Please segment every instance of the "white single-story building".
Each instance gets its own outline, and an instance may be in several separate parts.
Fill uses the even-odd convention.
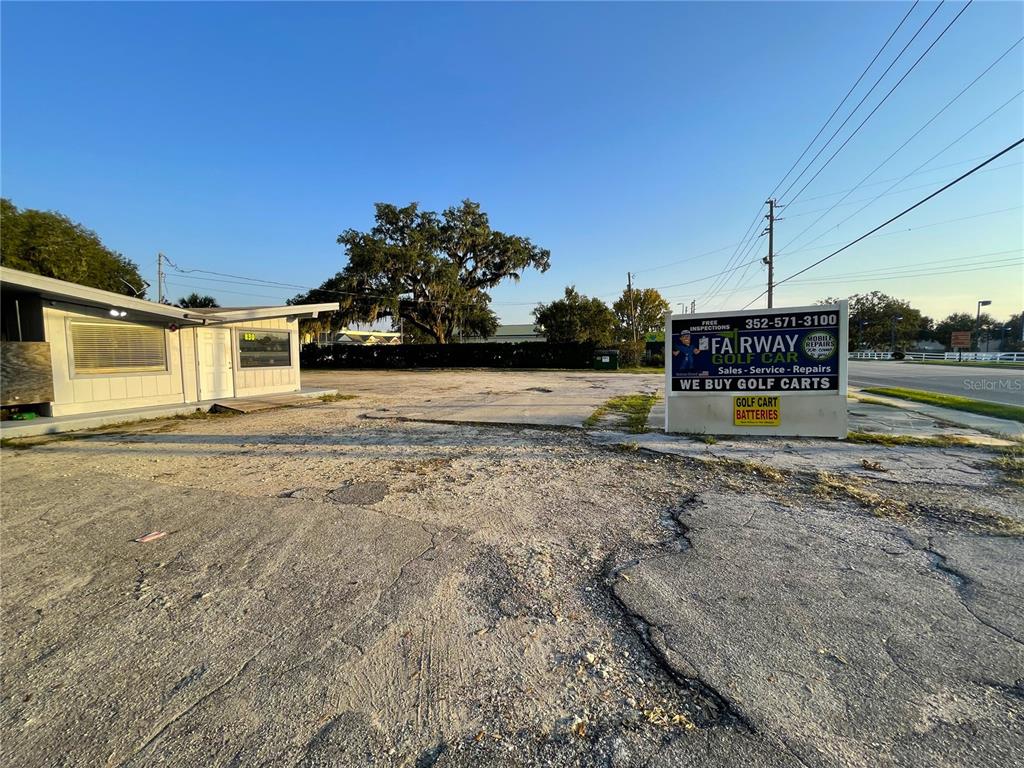
[[[0,267],[0,349],[2,360],[0,407],[21,411],[30,410],[45,418],[156,406],[166,406],[300,391],[298,320],[339,309],[336,303],[267,307],[187,309],[157,303],[16,270]]]

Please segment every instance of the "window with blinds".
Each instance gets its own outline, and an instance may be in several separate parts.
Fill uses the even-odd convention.
[[[75,374],[135,373],[167,370],[167,356],[164,329],[124,323],[111,323],[71,321],[69,325],[73,365]]]

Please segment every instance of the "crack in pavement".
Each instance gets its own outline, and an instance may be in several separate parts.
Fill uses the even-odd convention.
[[[271,639],[247,658],[245,662],[219,684],[211,689],[175,715],[138,747],[127,757],[117,764],[122,768],[146,751],[175,724],[214,695],[243,675],[260,654],[277,642],[281,635],[278,635]],[[113,760],[109,760],[108,766],[113,764]]]
[[[902,531],[898,531],[895,535],[903,540],[914,550],[922,553],[928,562],[929,569],[943,578],[952,588],[964,610],[978,622],[1003,637],[1019,645],[1024,646],[1024,641],[985,618],[979,615],[971,603],[977,582],[961,571],[949,565],[947,556],[933,548],[931,536],[927,538],[927,546],[921,546]]]
[[[616,584],[625,571],[645,561],[654,561],[670,555],[688,551],[693,546],[689,537],[690,529],[682,520],[681,516],[687,507],[700,502],[697,493],[690,493],[666,511],[663,521],[674,534],[674,538],[662,544],[662,548],[669,547],[673,551],[643,556],[618,565],[608,564],[605,582],[613,602],[630,622],[637,635],[659,668],[681,687],[714,713],[715,724],[736,727],[755,733],[755,727],[738,706],[696,673],[696,668],[667,638],[664,628],[632,610],[623,600],[615,589]],[[685,674],[668,659],[668,651],[682,659],[692,674]]]
[[[663,628],[631,610],[622,600],[613,588],[610,592],[613,601],[630,621],[638,637],[650,653],[657,666],[679,685],[694,696],[715,713],[716,725],[738,727],[751,733],[756,733],[756,729],[739,707],[698,675],[685,675],[669,661],[665,650],[671,650],[685,661],[684,657],[665,640],[665,633]],[[660,647],[654,638],[652,630],[660,634],[664,647]],[[691,663],[686,662],[688,667],[694,669]]]

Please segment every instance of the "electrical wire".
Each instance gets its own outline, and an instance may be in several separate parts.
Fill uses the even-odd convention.
[[[982,155],[964,159],[963,160],[935,167],[918,172],[920,174],[933,172],[950,168],[984,159],[987,155]],[[797,203],[791,204],[799,206],[820,199],[842,194],[851,190],[845,189],[832,192],[821,194],[810,197],[805,197]],[[895,177],[860,185],[863,187],[875,186],[894,181]],[[789,213],[788,216],[793,218],[794,214]],[[796,215],[806,215],[802,213]]]
[[[804,150],[768,196],[770,198],[774,196],[776,192],[799,164],[839,111],[873,65],[914,10],[918,4],[919,0],[915,0],[911,7],[890,34],[881,47],[823,124]]]
[[[766,202],[759,207],[755,216],[734,252],[725,265],[726,269],[730,267],[741,257],[740,254],[745,248],[749,251],[749,243],[756,242],[757,238],[751,233],[756,232],[756,225],[760,221]],[[701,302],[712,298],[719,289],[717,281],[708,287],[708,290],[694,301]]]
[[[776,185],[769,197],[771,198],[814,144],[856,87],[867,73],[918,4],[916,0],[912,6],[893,31],[854,84],[791,168]],[[787,189],[787,193],[812,164],[878,85],[941,7],[944,0],[940,0],[938,5],[921,25],[897,56],[893,60],[839,127]],[[750,248],[750,244],[755,243],[756,239],[750,230],[756,231],[756,225],[761,218],[762,204],[736,249],[724,267],[729,268],[741,258],[741,252]],[[727,284],[723,279],[712,284],[696,301],[703,303],[710,301],[722,291]]]
[[[962,89],[897,148],[867,174],[851,189],[846,191],[843,196],[828,208],[813,222],[809,225],[788,243],[787,247],[801,238],[847,198],[853,192],[860,187],[871,177],[909,144],[997,65],[1015,48],[1023,41],[1024,37],[1020,37],[968,84]],[[904,175],[903,180],[908,177]]]
[[[983,212],[966,216],[949,219],[890,232],[879,233],[868,239],[895,236],[922,229],[979,218],[987,216],[1021,210],[1024,204],[1012,207]],[[807,247],[793,251],[775,253],[775,258],[786,257],[814,250],[820,250],[842,244],[845,241],[837,241],[812,247]]]
[[[903,55],[907,49],[936,14],[944,2],[941,0],[936,7],[920,26],[911,38],[892,61],[881,75],[877,78],[875,82],[832,135],[818,151],[809,163],[791,183],[782,196],[784,197],[794,185],[807,171],[851,118],[893,67]],[[901,21],[897,27],[889,37],[886,42],[876,55],[872,61],[850,91],[851,92],[856,86],[874,63],[896,33],[916,6],[917,2],[911,8]],[[710,286],[707,292],[699,297],[697,301],[708,302],[721,292],[725,287],[726,283],[723,279]],[[822,127],[822,132],[834,115],[846,100],[849,96],[849,92],[847,95]],[[785,179],[792,171],[792,167],[776,186],[769,198],[773,197],[777,190],[785,180]],[[730,267],[736,260],[739,253],[743,246],[741,246],[733,256],[726,264],[726,267]],[[809,147],[801,154],[802,158],[820,135],[820,130]],[[760,208],[758,214],[751,226],[752,227],[756,224],[760,217]],[[881,104],[881,103],[872,111],[872,115]],[[744,243],[747,237],[745,234],[743,241]],[[969,0],[968,5],[974,1]],[[799,158],[797,162],[794,166],[799,164]],[[916,62],[911,68],[916,65]],[[884,98],[889,98],[888,95]]]
[[[793,180],[780,197],[785,199],[789,192],[793,187],[814,164],[820,156],[827,148],[891,70],[944,4],[942,0],[938,4],[900,51],[876,80],[871,87],[823,145],[819,149],[815,155],[805,166],[798,176]]]
[[[708,251],[633,271],[634,275],[663,269],[722,252],[743,245],[743,240]],[[963,165],[983,159],[988,156],[982,155],[914,172],[910,176],[932,173],[942,170]],[[857,188],[850,188],[802,199],[801,204],[824,198],[842,194]],[[894,177],[860,185],[862,188],[904,180],[909,176],[905,176],[898,179]],[[827,209],[822,207],[811,211],[806,211],[794,214],[787,212],[786,218],[792,219],[817,213]],[[931,187],[931,183],[899,189],[887,194],[896,194]],[[1021,165],[1021,161],[985,170],[988,172]],[[863,198],[856,201],[848,201],[843,205],[854,205],[864,202],[869,198]]]
[[[942,38],[961,16],[972,4],[975,0],[969,0],[966,4],[954,17],[911,66],[875,106],[854,130],[825,162],[788,202],[790,204],[799,198],[803,192],[825,169],[872,117]]]
[[[1024,37],[1019,37],[1016,42],[1000,54],[976,77],[943,105],[941,109],[925,122],[925,124],[915,131],[884,160],[872,169],[854,186],[846,190],[844,196],[827,208],[821,210],[825,211],[785,246],[791,246],[799,240],[822,219],[837,208],[872,176],[903,150],[905,146],[918,136],[933,123],[961,97],[970,90],[1002,60],[1008,56],[1010,52],[1024,41]],[[798,216],[806,216],[809,212],[795,214],[788,214],[788,218],[794,218]],[[923,173],[919,170],[910,174]],[[904,175],[903,180],[908,177]]]
[[[787,214],[786,219],[791,219],[831,210],[838,207],[857,205],[866,202],[871,203],[885,196],[896,195],[911,191],[929,188],[934,184],[934,180],[928,183],[895,189],[896,185],[913,175],[918,175],[924,172],[920,172],[908,174],[900,179],[895,180],[896,184],[881,193],[869,198],[861,198],[836,204],[831,208],[821,208],[796,214]],[[980,173],[988,173],[1022,165],[1023,161],[1019,161],[986,169]],[[790,240],[784,248],[787,248],[800,238],[800,234]],[[962,165],[961,162],[953,165]],[[932,172],[933,169],[925,172]]]
[[[1024,261],[1020,259],[1013,259],[968,266],[961,268],[951,268],[947,270],[933,270],[929,268],[923,268],[919,271],[887,276],[874,277],[869,275],[859,276],[855,278],[835,278],[829,277],[813,278],[792,281],[789,285],[803,285],[826,284],[841,281],[845,283],[869,281],[873,282],[903,279],[915,279],[954,274],[971,273],[996,269],[1019,268],[1024,265]],[[761,283],[750,283],[746,285],[739,286],[738,290],[758,287]],[[678,297],[666,297],[667,302]]]
[[[894,216],[833,252],[791,275],[775,283],[773,287],[783,284],[825,262],[875,233],[944,192],[961,182],[1002,156],[1024,143],[1024,137],[1016,141],[990,157],[986,160],[938,189],[916,203],[910,206]],[[768,293],[767,289],[745,305],[744,308],[748,307],[763,296]]]
[[[943,154],[978,128],[996,115],[1024,93],[1024,88],[1013,96],[955,139],[933,155],[911,172],[913,173]],[[893,193],[894,188],[911,175],[909,173],[867,202],[859,209],[842,220],[832,227],[823,231],[817,236],[811,239],[809,243],[815,242],[829,232],[835,230],[865,210],[881,197]],[[793,243],[792,239],[786,247]]]

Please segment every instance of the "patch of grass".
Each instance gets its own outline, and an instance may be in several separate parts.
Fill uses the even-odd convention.
[[[216,411],[204,411],[201,409],[197,409],[187,414],[181,414],[168,417],[161,417],[122,424],[114,425],[115,427],[132,426],[150,421],[163,421],[169,418],[175,420],[204,420],[214,418],[218,418],[231,417],[241,415],[240,412],[232,410]]]
[[[583,422],[583,426],[588,427],[596,426],[608,413],[616,413],[624,416],[626,425],[629,431],[635,433],[642,433],[647,431],[647,420],[651,409],[660,396],[657,392],[650,394],[643,394],[623,395],[611,398],[598,408]]]
[[[734,475],[744,474],[754,476],[775,483],[784,483],[787,476],[785,472],[767,464],[753,461],[722,458],[712,460],[716,465],[726,468]]]
[[[859,432],[849,432],[846,438],[848,442],[860,444],[876,444],[890,447],[899,446],[930,447],[944,447],[971,446],[975,445],[970,439],[959,436],[927,436],[929,437]]]
[[[350,400],[358,398],[360,396],[352,394],[335,393],[333,394],[325,394],[318,397],[319,402],[328,403]]]
[[[6,438],[0,441],[0,447],[18,450],[26,450],[39,445],[76,440],[115,436],[137,432],[164,432],[173,429],[176,422],[184,421],[228,418],[241,415],[239,412],[231,410],[215,411],[206,411],[198,408],[189,413],[140,419],[71,432],[53,433],[24,437]]]
[[[906,360],[903,362],[907,364],[924,365],[940,365],[960,367],[979,367],[1003,369],[1024,369],[1024,364],[1020,363],[1006,362],[982,361],[930,360],[921,361],[915,360]]]
[[[821,498],[850,500],[869,510],[875,517],[895,519],[904,522],[925,518],[974,530],[1002,536],[1024,536],[1024,524],[1012,518],[988,510],[941,508],[928,508],[883,496],[859,484],[853,478],[819,470],[812,492]]]
[[[891,397],[997,418],[1016,421],[1024,423],[1024,407],[1013,405],[983,401],[964,397],[918,390],[902,388],[865,388],[864,392]]]
[[[816,475],[812,492],[823,498],[851,500],[869,509],[877,516],[885,516],[889,517],[905,515],[907,511],[906,503],[896,500],[888,499],[864,487],[850,478],[820,470]]]
[[[1024,486],[1024,447],[1018,446],[1009,446],[999,450],[997,456],[990,461],[993,466],[1002,472],[1006,481],[1015,485]]]

